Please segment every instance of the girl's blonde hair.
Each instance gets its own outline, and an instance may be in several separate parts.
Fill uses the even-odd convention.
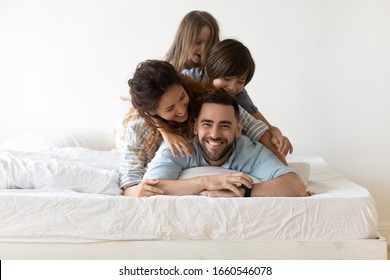
[[[209,52],[213,45],[219,42],[219,27],[216,19],[209,13],[205,11],[190,11],[182,20],[177,31],[173,42],[164,59],[172,64],[180,72],[184,69],[190,69],[194,67],[203,67],[206,63]],[[202,60],[200,65],[195,65],[190,58],[191,50],[195,44],[197,38],[203,27],[208,27],[210,30],[210,39],[206,48],[205,55],[200,59]]]

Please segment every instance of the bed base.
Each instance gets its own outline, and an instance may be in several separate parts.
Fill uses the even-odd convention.
[[[69,259],[100,259],[129,260],[133,259],[140,260],[158,259],[177,260],[200,260],[204,259],[211,260],[228,260],[253,259],[291,260],[295,259],[300,260],[340,260],[344,259],[353,260],[387,260],[387,244],[384,237],[380,236],[376,239],[349,240],[335,241],[211,241],[207,240],[195,241],[111,241],[84,243],[43,243],[11,242],[0,242],[0,259],[60,259],[64,260]]]

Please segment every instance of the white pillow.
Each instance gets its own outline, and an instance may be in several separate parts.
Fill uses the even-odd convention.
[[[81,147],[94,150],[111,150],[115,147],[114,136],[108,133],[93,129],[85,128],[66,128],[68,129],[42,130],[32,131],[21,134],[6,141],[0,144],[0,149],[27,151],[40,151],[54,148],[71,147]]]
[[[306,162],[288,162],[288,166],[292,168],[303,181],[306,187],[308,186],[308,182],[310,173],[310,164]]]
[[[222,167],[210,166],[199,166],[201,167],[196,167],[185,169],[181,172],[179,177],[178,180],[185,179],[191,179],[196,177],[214,175],[219,175],[229,173],[235,173],[240,172],[235,170],[226,169]],[[255,183],[261,182],[258,179],[248,174],[248,176],[250,176],[254,182]]]

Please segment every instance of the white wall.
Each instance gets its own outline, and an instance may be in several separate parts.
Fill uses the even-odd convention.
[[[249,0],[245,1],[227,0],[214,1],[206,0],[189,1],[173,0],[130,1],[126,0],[73,0],[61,1],[39,0],[0,0],[0,142],[23,131],[43,127],[93,127],[111,131],[115,121],[121,119],[129,106],[117,97],[127,90],[127,82],[139,61],[150,58],[161,59],[169,47],[181,18],[191,10],[197,9],[210,11],[219,21],[223,38],[231,37],[239,39],[251,50],[257,66],[254,78],[247,88],[255,103],[270,122],[280,127],[293,142],[296,154],[322,156],[343,175],[368,188],[376,200],[380,216],[380,227],[385,232],[390,232],[390,114],[388,97],[390,90],[390,0]]]

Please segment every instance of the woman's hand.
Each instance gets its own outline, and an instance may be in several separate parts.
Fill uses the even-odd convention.
[[[148,197],[156,195],[163,195],[164,193],[160,188],[156,187],[155,186],[160,182],[157,180],[145,180],[134,186],[126,188],[123,193],[124,196],[139,197]]]
[[[183,158],[187,153],[187,155],[192,156],[193,152],[191,145],[191,140],[185,137],[172,132],[164,131],[160,131],[161,134],[164,140],[169,146],[173,156],[176,156],[176,151],[179,151],[180,154]]]

